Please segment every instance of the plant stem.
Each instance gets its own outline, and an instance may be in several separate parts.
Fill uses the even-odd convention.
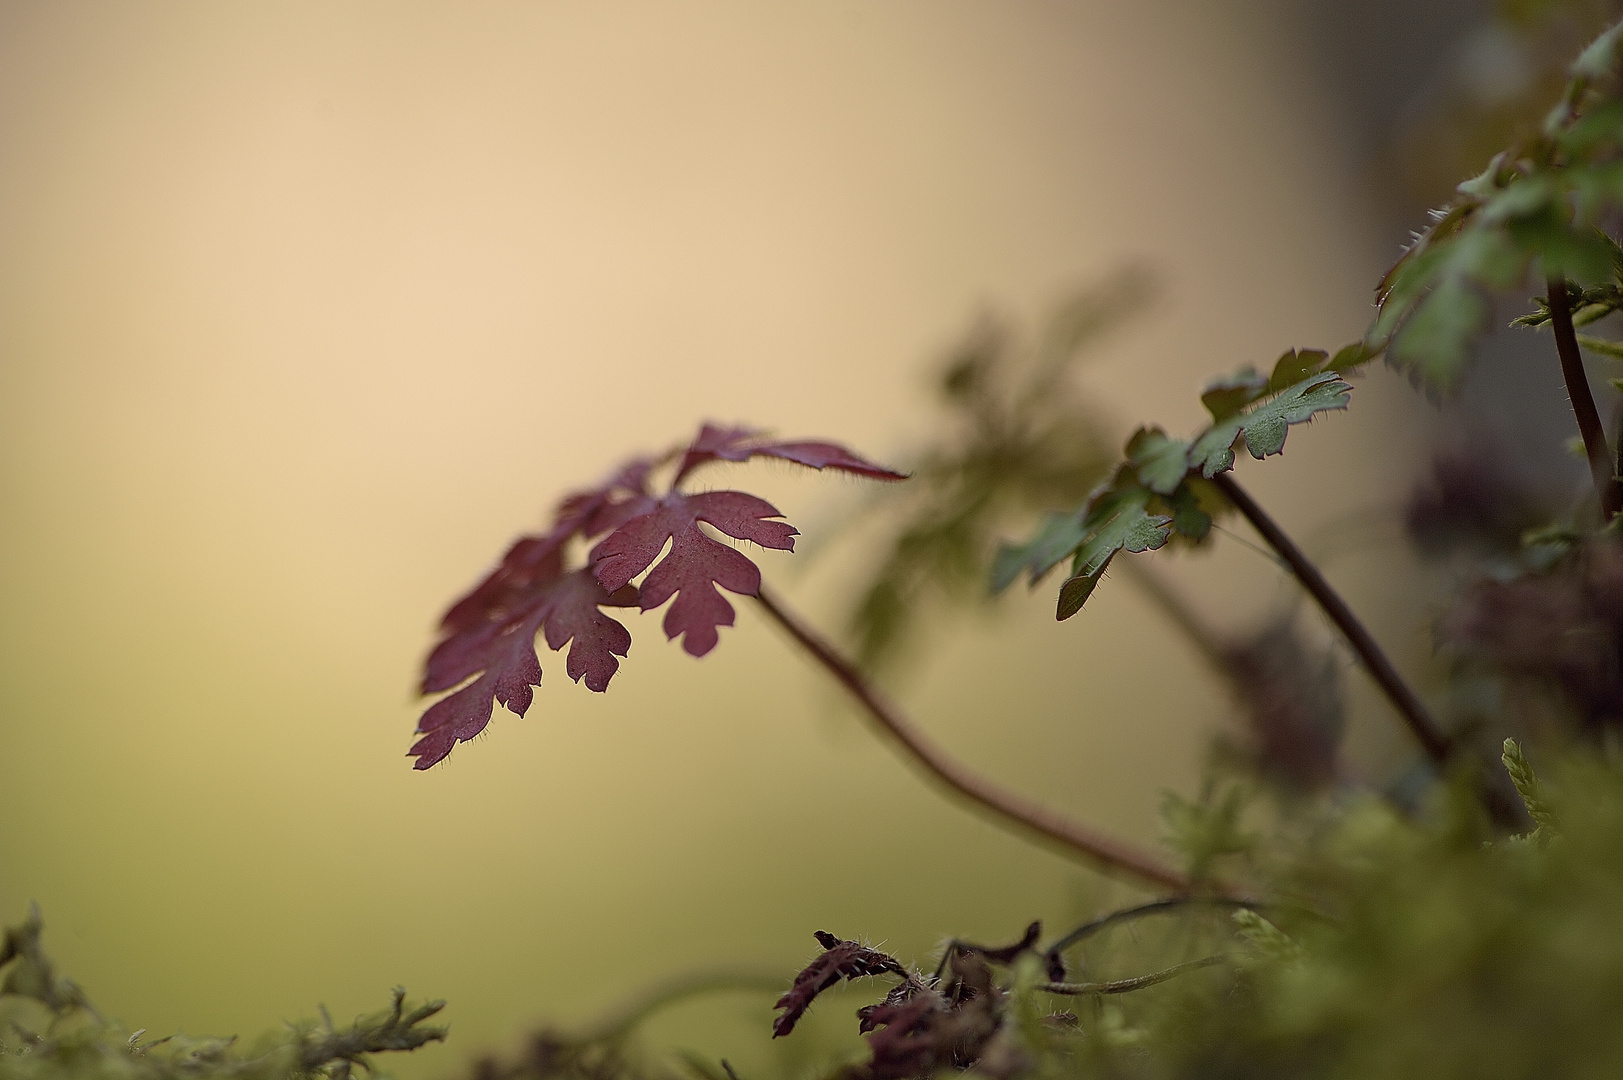
[[[769,615],[861,704],[866,714],[906,759],[955,798],[989,812],[997,823],[1038,837],[1105,872],[1183,893],[1191,887],[1188,878],[1147,853],[1091,830],[1039,804],[1001,788],[965,768],[935,745],[848,660],[801,618],[783,606],[763,584],[756,598]]]
[[[1403,679],[1367,630],[1317,568],[1261,507],[1238,484],[1231,472],[1223,472],[1212,478],[1226,496],[1272,548],[1282,557],[1303,586],[1335,624],[1358,655],[1371,676],[1401,716],[1434,763],[1440,768],[1449,760],[1454,748],[1414,692]]]
[[[1579,428],[1598,497],[1603,521],[1609,521],[1623,506],[1623,488],[1619,484],[1600,418],[1586,375],[1572,317],[1569,287],[1565,277],[1549,278],[1547,300],[1560,363],[1570,402]]]
[[[1105,995],[1131,992],[1161,983],[1189,971],[1211,966],[1222,962],[1227,958],[1218,954],[1179,964],[1149,975],[1105,982],[1092,982],[1072,983],[1050,982],[1037,984],[1037,989],[1048,993],[1064,995]]]
[[[1086,938],[1112,926],[1146,916],[1170,912],[1193,906],[1213,906],[1221,908],[1255,910],[1264,906],[1261,902],[1221,896],[1187,896],[1160,900],[1130,908],[1114,911],[1083,924],[1062,937],[1044,950],[1044,957],[1050,964],[1064,952]]]

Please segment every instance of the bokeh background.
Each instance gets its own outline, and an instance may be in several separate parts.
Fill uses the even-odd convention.
[[[251,1034],[324,1003],[339,1017],[380,1006],[390,985],[450,999],[451,1042],[390,1065],[408,1077],[443,1075],[544,1018],[581,1019],[640,982],[696,964],[738,961],[792,972],[821,927],[918,956],[949,933],[996,938],[1122,897],[1119,888],[947,805],[877,744],[813,670],[746,603],[719,650],[697,663],[660,639],[657,614],[630,618],[636,645],[607,696],[568,683],[556,657],[526,719],[499,712],[487,735],[426,776],[408,768],[414,680],[440,610],[566,490],[711,418],[836,439],[896,461],[932,429],[927,377],[941,354],[988,309],[1029,326],[1076,289],[1137,264],[1161,282],[1156,307],[1112,337],[1080,376],[1107,416],[1193,430],[1204,378],[1300,346],[1352,340],[1420,197],[1384,172],[1383,155],[1442,58],[1477,56],[1484,4],[1140,3],[342,3],[105,5],[7,0],[0,18],[0,917],[42,903],[51,950],[105,1011],[150,1030]],[[1129,587],[1111,582],[1078,620],[1055,626],[1049,593],[1011,598],[991,622],[941,623],[928,657],[891,684],[929,732],[997,777],[1102,827],[1155,844],[1160,792],[1193,789],[1209,737],[1230,721],[1223,689]],[[1395,507],[1418,460],[1424,405],[1388,372],[1361,380],[1353,411],[1294,433],[1284,461],[1242,471],[1291,529],[1322,541],[1338,520]],[[747,479],[806,532],[812,555],[762,557],[766,575],[823,626],[839,627],[867,553],[838,527],[864,493],[855,482],[756,466]],[[1423,592],[1379,534],[1338,548],[1330,570],[1417,679],[1428,678]],[[1209,556],[1155,558],[1217,622],[1253,623],[1287,591],[1264,559],[1226,539]],[[654,1038],[759,1060],[762,1001],[686,1006]],[[1379,706],[1353,674],[1353,747],[1373,774],[1398,762]],[[1560,405],[1553,373],[1523,396]]]

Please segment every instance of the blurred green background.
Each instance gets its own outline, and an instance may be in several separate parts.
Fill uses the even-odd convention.
[[[748,604],[716,653],[696,663],[660,639],[657,614],[630,618],[637,644],[607,696],[568,683],[556,658],[528,718],[499,713],[487,735],[426,776],[408,768],[415,674],[441,609],[566,489],[709,418],[833,438],[893,461],[931,427],[927,372],[983,309],[1031,323],[1073,290],[1134,262],[1162,281],[1161,304],[1111,339],[1082,377],[1124,435],[1140,418],[1192,430],[1207,375],[1358,335],[1391,244],[1335,87],[1283,6],[1204,3],[392,4],[346,2],[269,5],[5,3],[0,27],[0,916],[42,903],[50,949],[106,1012],[155,1031],[251,1034],[325,1002],[338,1017],[381,1006],[391,984],[450,1000],[451,1042],[388,1065],[408,1077],[443,1075],[544,1016],[579,1019],[641,982],[690,965],[735,960],[793,972],[821,927],[916,957],[950,933],[996,938],[1121,897],[1095,877],[950,807],[902,768]],[[893,684],[929,732],[994,775],[1102,827],[1154,843],[1160,791],[1193,786],[1207,738],[1229,718],[1225,694],[1154,612],[1117,580],[1078,619],[1056,627],[1048,593],[1011,598],[993,624],[939,626],[931,659]],[[1382,370],[1359,385],[1356,424],[1337,416],[1293,436],[1285,462],[1246,476],[1300,534],[1401,498],[1420,406]],[[747,479],[818,543],[816,556],[763,555],[764,573],[825,627],[841,625],[865,551],[833,528],[864,493],[857,483],[756,466]],[[1266,561],[1228,541],[1208,556],[1156,558],[1216,620],[1246,624],[1287,593]],[[1330,569],[1411,669],[1426,661],[1411,580],[1386,564],[1390,548],[1353,545]],[[735,1000],[689,1007],[655,1036],[748,1057],[765,1034]],[[1385,717],[1355,677],[1355,742],[1377,761]],[[1308,498],[1307,477],[1327,462],[1347,465],[1344,491]]]

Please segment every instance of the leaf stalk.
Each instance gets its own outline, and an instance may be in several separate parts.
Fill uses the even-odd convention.
[[[1454,746],[1363,624],[1330,585],[1319,569],[1249,494],[1239,486],[1232,472],[1223,472],[1212,478],[1224,494],[1263,538],[1284,560],[1303,587],[1333,622],[1363,663],[1365,668],[1439,769],[1446,765],[1454,751]]]
[[[932,743],[899,708],[881,693],[850,660],[780,601],[764,584],[755,597],[770,617],[859,702],[867,716],[909,763],[956,799],[987,812],[1001,826],[1036,837],[1103,872],[1181,893],[1190,890],[1190,879],[1148,853],[1093,830],[971,772]]]
[[[1549,278],[1547,302],[1564,381],[1581,436],[1600,505],[1602,521],[1608,521],[1623,508],[1623,488],[1619,482],[1604,431],[1586,374],[1572,316],[1569,283],[1563,276]]]

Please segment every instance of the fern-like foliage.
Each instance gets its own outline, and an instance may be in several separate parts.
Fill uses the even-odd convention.
[[[1267,377],[1250,368],[1208,385],[1201,397],[1213,422],[1189,441],[1174,439],[1159,428],[1140,428],[1126,443],[1123,459],[1106,482],[1094,490],[1076,511],[1052,514],[1031,537],[1021,544],[1005,544],[997,553],[990,578],[994,591],[1001,591],[1024,573],[1033,586],[1067,558],[1071,571],[1061,586],[1055,616],[1064,621],[1081,610],[1118,553],[1156,550],[1175,538],[1195,545],[1206,541],[1214,516],[1227,510],[1227,502],[1211,478],[1233,467],[1235,447],[1243,442],[1251,456],[1259,459],[1282,452],[1290,428],[1326,411],[1346,409],[1351,389],[1341,376],[1367,362],[1373,354],[1360,342],[1338,351],[1334,359],[1321,350],[1293,350],[1282,354]]]
[[[1487,294],[1519,287],[1534,273],[1541,279],[1571,283],[1574,322],[1582,326],[1623,307],[1623,259],[1615,242],[1599,228],[1623,206],[1623,73],[1619,53],[1623,30],[1615,26],[1593,42],[1571,66],[1567,91],[1536,133],[1495,156],[1483,173],[1459,185],[1454,200],[1433,213],[1433,220],[1381,282],[1376,293],[1381,310],[1365,339],[1372,350],[1385,350],[1389,361],[1435,393],[1456,388],[1475,337],[1485,329],[1492,309]],[[1550,319],[1547,299],[1539,298],[1537,310],[1517,320],[1520,325],[1541,325]]]
[[[448,610],[441,622],[443,638],[426,660],[423,692],[453,691],[426,709],[417,726],[420,737],[409,751],[420,771],[441,762],[457,743],[475,738],[489,724],[495,703],[522,717],[543,677],[534,643],[539,633],[554,652],[569,644],[566,673],[595,692],[604,692],[631,646],[630,631],[602,609],[634,607],[647,611],[671,602],[663,623],[667,638],[682,638],[684,650],[695,657],[706,655],[719,641],[719,627],[733,625],[735,611],[720,590],[750,597],[760,591],[760,571],[749,557],[713,534],[791,552],[797,532],[769,502],[740,491],[686,492],[679,485],[707,463],[764,457],[881,480],[902,480],[905,475],[864,460],[837,444],[821,441],[777,441],[754,429],[704,424],[691,442],[658,456],[634,458],[596,486],[567,496],[558,506],[550,530],[516,540],[496,568]],[[580,566],[568,567],[571,545],[595,540]],[[652,489],[661,467],[675,463],[662,493]],[[646,572],[640,587],[631,583]]]
[[[850,619],[858,659],[867,669],[891,666],[909,654],[920,628],[937,623],[944,608],[972,608],[986,602],[985,567],[997,550],[1000,534],[1056,507],[1073,505],[1093,488],[1112,466],[1114,434],[1072,377],[1106,337],[1144,307],[1155,291],[1143,272],[1126,271],[1065,301],[1029,342],[1004,325],[987,318],[950,353],[934,380],[939,409],[926,438],[906,456],[913,479],[904,492],[888,492],[867,509],[889,529],[883,553],[861,589]]]

